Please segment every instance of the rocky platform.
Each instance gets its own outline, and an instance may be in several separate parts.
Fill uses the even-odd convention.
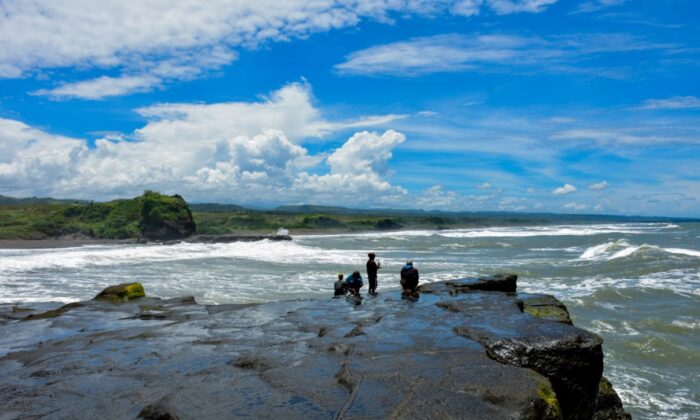
[[[46,305],[29,308],[0,305],[0,418],[151,418],[166,419],[255,417],[260,418],[464,418],[483,419],[628,418],[608,381],[602,380],[603,356],[600,337],[570,325],[568,314],[562,319],[563,304],[546,295],[515,294],[515,277],[496,276],[485,279],[466,279],[423,286],[419,297],[405,299],[397,292],[386,292],[374,297],[295,301],[253,305],[197,305],[192,297],[166,300],[146,297],[115,304],[109,299],[74,303],[59,308]],[[482,282],[489,291],[479,289]]]

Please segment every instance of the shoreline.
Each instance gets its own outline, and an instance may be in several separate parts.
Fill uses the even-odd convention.
[[[134,244],[141,243],[136,239],[123,239],[119,240],[113,239],[100,239],[78,238],[48,238],[44,239],[0,239],[0,249],[55,249],[97,245],[113,245]]]

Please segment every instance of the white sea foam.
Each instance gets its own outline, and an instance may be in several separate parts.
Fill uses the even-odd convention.
[[[596,261],[613,260],[628,257],[636,254],[645,253],[671,254],[695,257],[700,257],[700,251],[678,248],[663,248],[658,246],[646,244],[636,246],[629,243],[625,240],[620,240],[609,242],[590,247],[583,252],[578,260],[589,260]]]
[[[147,245],[101,246],[53,249],[27,250],[0,253],[0,275],[4,274],[43,269],[72,269],[84,267],[93,267],[119,265],[131,265],[145,263],[216,258],[238,258],[266,262],[293,263],[305,263],[310,261],[340,263],[353,263],[363,251],[359,250],[346,250],[324,249],[301,245],[293,241],[273,241],[265,240],[253,243],[239,242],[220,244],[203,244],[183,243],[172,245]]]
[[[570,225],[497,227],[464,229],[436,230],[421,230],[357,233],[349,233],[325,235],[304,235],[299,238],[338,237],[347,237],[360,239],[381,238],[387,238],[400,240],[408,237],[437,236],[452,238],[514,238],[544,236],[586,236],[617,233],[622,234],[640,234],[660,232],[670,229],[676,229],[680,227],[672,224],[652,223],[631,223],[627,224]]]

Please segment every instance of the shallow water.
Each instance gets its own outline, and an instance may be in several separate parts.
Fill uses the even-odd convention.
[[[381,263],[379,291],[398,289],[398,272],[406,258],[413,258],[424,282],[505,271],[519,273],[519,290],[555,294],[568,306],[575,324],[600,334],[605,338],[606,372],[635,418],[694,418],[700,409],[700,224],[637,223],[588,225],[545,226],[300,236],[289,242],[271,242],[216,244],[140,245],[93,246],[56,249],[0,250],[0,303],[21,302],[73,301],[91,298],[107,285],[129,281],[142,281],[148,294],[163,297],[194,295],[200,303],[243,303],[330,296],[335,273],[363,269],[368,250],[376,252]]]

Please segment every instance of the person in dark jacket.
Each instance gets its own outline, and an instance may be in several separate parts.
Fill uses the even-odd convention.
[[[360,288],[364,286],[363,281],[359,271],[354,271],[351,275],[346,278],[345,283],[348,291],[352,294],[358,296],[360,295]]]
[[[376,294],[377,282],[377,273],[381,266],[380,262],[375,261],[375,253],[369,253],[368,255],[369,259],[366,264],[367,275],[369,282],[369,294]]]
[[[407,260],[406,263],[400,272],[401,278],[400,282],[402,287],[405,294],[410,294],[415,292],[418,285],[419,279],[419,274],[417,269],[413,267],[413,263],[412,260]]]
[[[347,294],[347,288],[345,284],[344,277],[345,276],[341,273],[338,274],[338,279],[334,284],[334,296],[343,296]]]

